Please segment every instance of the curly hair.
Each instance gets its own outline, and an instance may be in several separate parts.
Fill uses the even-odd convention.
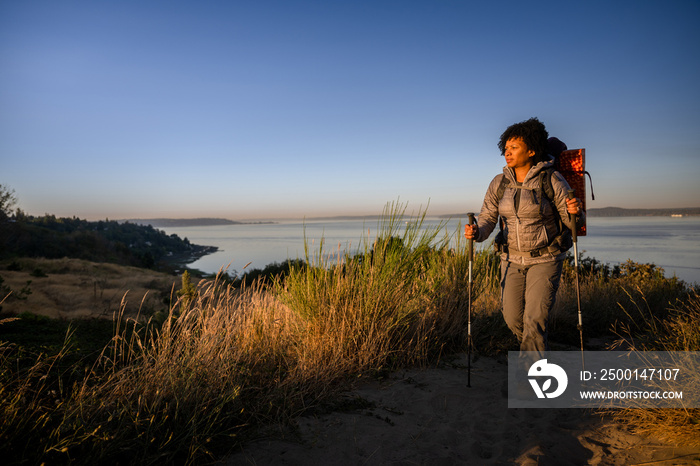
[[[524,121],[513,124],[506,129],[500,137],[498,145],[502,155],[504,155],[507,141],[513,138],[521,138],[529,150],[535,150],[534,163],[549,159],[547,155],[548,151],[547,145],[548,133],[544,124],[534,117]]]

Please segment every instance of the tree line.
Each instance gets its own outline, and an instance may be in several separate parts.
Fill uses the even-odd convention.
[[[21,257],[34,257],[57,258],[69,257],[98,262],[106,262],[159,270],[165,270],[176,264],[186,263],[202,255],[212,252],[216,248],[191,244],[187,238],[182,239],[175,234],[169,235],[148,225],[138,225],[127,222],[123,223],[112,220],[89,221],[78,218],[60,218],[49,214],[39,217],[29,216],[19,212],[0,221],[0,259],[9,259]]]
[[[149,225],[140,225],[129,222],[120,222],[112,220],[88,221],[76,217],[66,218],[48,214],[37,217],[25,214],[20,208],[14,209],[17,201],[14,191],[0,183],[0,260],[27,257],[61,258],[65,257],[76,258],[96,262],[106,262],[152,269],[167,270],[173,266],[189,262],[200,256],[213,252],[217,248],[191,244],[187,238],[182,239],[174,234],[170,235]]]

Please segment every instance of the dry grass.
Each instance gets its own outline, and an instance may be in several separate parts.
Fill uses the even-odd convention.
[[[116,312],[121,310],[127,315],[134,315],[140,310],[146,313],[168,308],[168,304],[163,302],[164,298],[170,295],[173,285],[179,280],[175,277],[145,269],[105,263],[96,263],[75,259],[24,259],[0,262],[0,275],[4,280],[4,285],[15,291],[2,303],[2,313],[18,315],[25,312],[48,317],[70,319],[92,317],[112,318]],[[21,295],[17,292],[28,285],[31,292],[25,299],[18,299]],[[127,297],[125,308],[121,309],[125,293]],[[15,263],[9,268],[18,270],[7,270],[11,263]]]
[[[180,300],[172,307],[170,317],[162,326],[145,325],[119,314],[115,336],[96,363],[68,386],[61,384],[62,374],[54,371],[64,354],[49,358],[41,357],[26,369],[13,368],[13,345],[0,344],[0,364],[2,379],[0,386],[0,435],[4,455],[12,459],[51,464],[107,464],[120,463],[157,464],[190,463],[204,457],[213,457],[212,448],[234,445],[244,426],[279,421],[301,409],[296,392],[304,399],[313,387],[304,388],[299,376],[316,380],[315,385],[321,385],[328,374],[307,375],[312,371],[298,369],[294,354],[304,347],[294,315],[271,295],[257,289],[235,290],[215,282],[200,282],[197,298],[185,308]],[[299,374],[290,379],[290,371]]]
[[[393,364],[403,364],[424,361],[438,354],[445,348],[463,347],[467,320],[467,306],[468,296],[466,243],[460,234],[456,237],[444,236],[443,225],[423,229],[424,214],[410,217],[410,221],[404,221],[405,207],[393,204],[386,207],[377,238],[364,238],[354,256],[326,254],[321,243],[316,251],[306,253],[306,261],[311,266],[292,268],[284,284],[276,290],[282,300],[302,315],[309,326],[321,335],[332,334],[335,328],[346,329],[347,338],[342,341],[341,359],[355,358],[358,372],[366,367],[391,368]],[[479,255],[476,267],[479,271],[473,287],[473,299],[478,298],[488,281],[485,264],[488,254]]]
[[[641,301],[632,309],[626,310],[634,323],[621,326],[618,333],[619,338],[615,345],[627,347],[634,351],[700,352],[700,295],[694,290],[687,300],[680,301],[670,308],[667,316],[660,318],[653,313],[645,301]],[[700,408],[668,409],[635,407],[604,412],[612,415],[616,420],[626,423],[635,432],[656,437],[679,445],[700,446]],[[677,366],[686,377],[681,385],[671,385],[663,381],[655,382],[657,390],[681,390],[685,399],[700,400],[700,367],[697,363],[697,358],[687,358],[677,360]]]
[[[119,313],[114,339],[90,371],[56,393],[34,375],[52,368],[41,361],[22,373],[12,373],[11,347],[3,346],[0,358],[6,379],[15,381],[13,392],[21,393],[0,406],[6,413],[22,411],[24,420],[44,420],[44,428],[28,432],[18,417],[3,417],[0,436],[22,447],[18,456],[28,455],[38,461],[101,463],[107,459],[144,464],[166,462],[187,463],[213,457],[221,446],[230,447],[252,427],[282,422],[328,400],[363,375],[372,374],[439,355],[446,347],[462,344],[465,330],[466,264],[463,244],[448,248],[449,238],[438,238],[439,229],[419,235],[420,224],[411,223],[400,233],[402,212],[391,211],[386,239],[399,235],[400,243],[381,240],[369,243],[361,258],[294,269],[272,292],[255,286],[239,290],[215,280],[199,282],[196,293],[179,298],[162,324],[151,321],[147,324]]]
[[[191,295],[183,296],[169,307],[169,315],[157,322],[127,315],[125,303],[117,316],[115,336],[94,365],[67,385],[54,370],[56,358],[40,359],[26,369],[16,371],[11,345],[0,344],[0,436],[6,444],[0,450],[6,457],[53,464],[82,463],[194,464],[226,452],[258,427],[286,421],[329,400],[360,377],[432,360],[447,351],[465,349],[467,312],[467,250],[462,238],[442,238],[440,230],[421,229],[421,217],[405,226],[401,206],[389,206],[379,238],[366,240],[355,257],[328,256],[321,245],[316,253],[307,253],[308,266],[293,267],[285,280],[265,289],[255,284],[240,290],[216,280],[201,281]],[[499,314],[493,315],[498,298],[497,262],[488,251],[477,254],[473,292],[475,330],[486,341],[500,338],[504,325]],[[70,261],[65,267],[96,267],[85,274],[99,270],[115,291],[131,285],[109,276],[109,267]],[[590,300],[604,283],[591,277],[583,292]],[[562,286],[562,308],[570,309],[569,285]],[[618,310],[613,292],[597,293],[611,301],[606,304]],[[43,270],[50,276],[61,275],[46,264]],[[591,327],[598,325],[591,314],[587,321]],[[89,281],[79,286],[96,287]]]

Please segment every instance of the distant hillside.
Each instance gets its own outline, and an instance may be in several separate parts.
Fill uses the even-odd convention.
[[[674,208],[652,209],[628,209],[616,207],[608,207],[604,208],[592,208],[587,210],[587,215],[590,217],[619,217],[642,216],[670,216],[674,215],[689,216],[695,216],[700,215],[700,207],[696,208]]]
[[[628,209],[616,207],[607,207],[603,208],[591,208],[587,210],[588,217],[622,217],[645,216],[696,216],[700,215],[700,207],[694,208],[675,208],[653,209]],[[467,213],[455,214],[438,216],[441,218],[467,218]],[[477,210],[476,214],[479,215]]]
[[[177,227],[202,226],[232,225],[237,224],[251,224],[274,223],[272,222],[244,222],[236,221],[220,218],[197,218],[183,219],[161,218],[157,218],[155,219],[130,219],[119,221],[142,225],[149,225],[156,228]]]
[[[161,218],[157,218],[153,219],[129,219],[121,221],[139,225],[150,225],[156,228],[169,227],[203,226],[226,225],[236,224],[241,223],[230,220],[221,218],[199,218],[183,219]]]
[[[314,221],[344,221],[349,220],[347,221],[368,220],[376,220],[382,217],[379,215],[354,215],[352,216],[336,216],[316,217],[312,217],[305,220]]]
[[[47,215],[40,217],[21,215],[0,222],[0,259],[27,257],[37,258],[42,257],[50,259],[67,257],[97,262],[106,262],[155,269],[165,270],[175,265],[188,263],[202,256],[217,251],[216,247],[191,244],[187,238],[183,239],[174,234],[170,235],[149,225],[145,226],[127,222],[123,223],[108,220],[93,222],[76,218],[58,218],[53,215]]]

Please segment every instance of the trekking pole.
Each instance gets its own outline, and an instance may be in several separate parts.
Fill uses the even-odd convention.
[[[576,215],[569,214],[571,222],[571,230],[573,242],[576,286],[576,291],[578,314],[578,329],[580,334],[580,338],[582,362],[582,367],[585,367],[584,358],[583,328],[582,323],[581,304],[580,295],[579,274],[578,257],[577,238]],[[575,199],[574,190],[570,189],[568,192],[568,199]]]
[[[471,349],[472,345],[471,322],[471,310],[472,288],[472,281],[473,259],[474,255],[473,244],[474,242],[473,237],[469,239],[468,246],[468,346],[467,350],[468,364],[468,374],[467,387],[471,387],[470,381],[471,375]],[[475,222],[474,213],[468,213],[469,225],[473,225]]]

